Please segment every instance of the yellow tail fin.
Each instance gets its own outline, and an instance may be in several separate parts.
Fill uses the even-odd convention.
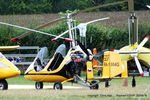
[[[126,65],[122,63],[121,59],[118,53],[114,52],[106,52],[104,53],[103,68],[103,78],[112,78],[122,73],[123,72],[125,72],[125,68],[127,68],[123,66],[127,66]]]

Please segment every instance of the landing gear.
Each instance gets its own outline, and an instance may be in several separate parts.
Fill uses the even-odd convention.
[[[93,80],[92,82],[91,80],[91,85],[93,85],[93,86],[90,87],[90,89],[98,89],[99,87],[99,85],[95,83],[97,83],[97,81]],[[96,84],[94,85],[92,84]]]
[[[35,88],[39,90],[39,89],[43,89],[43,82],[36,82],[35,84]]]
[[[60,83],[62,82],[55,82],[53,89],[58,90],[62,90],[63,88],[62,84]]]
[[[0,80],[0,90],[7,90],[8,88],[8,84],[6,80],[4,79],[2,80]]]
[[[109,86],[109,81],[106,81],[105,83],[105,87],[109,87],[110,85]]]
[[[102,75],[102,71],[100,70],[98,70],[98,76],[101,76]]]
[[[136,85],[135,75],[134,77],[133,75],[132,83],[132,87],[135,87]]]

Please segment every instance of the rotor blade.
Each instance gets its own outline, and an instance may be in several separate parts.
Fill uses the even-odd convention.
[[[146,36],[143,40],[139,45],[136,50],[137,51],[142,47],[143,47],[146,42],[147,42],[150,37],[150,36]]]
[[[149,8],[150,10],[150,6],[149,5],[145,5]]]
[[[78,14],[83,13],[87,11],[95,9],[109,6],[115,5],[126,2],[128,1],[120,1],[118,2],[110,3],[97,6],[85,9],[80,11],[76,13],[73,13],[72,16],[74,16]]]
[[[53,24],[59,21],[66,19],[65,17],[61,18],[60,18],[49,22],[39,26],[35,28],[34,29],[34,30],[38,30],[47,26],[51,24]],[[30,32],[27,32],[17,37],[16,38],[20,40],[21,39],[33,33],[33,31],[28,31]]]
[[[16,25],[13,25],[8,23],[0,22],[0,24],[6,25],[18,28],[28,30],[32,32],[35,32],[40,33],[45,35],[54,36],[52,37],[57,37],[57,35],[50,34],[45,32],[39,31],[32,29],[20,26]],[[58,37],[63,39],[65,38],[62,37]],[[18,38],[17,37],[17,39],[18,39]]]
[[[143,77],[143,71],[139,62],[138,58],[136,57],[134,57],[138,70],[142,77]]]
[[[85,24],[89,24],[99,21],[110,19],[110,17],[105,17],[107,18],[102,18],[90,21],[85,23]]]
[[[109,19],[111,18],[108,17],[104,18],[98,19],[88,22],[84,23],[86,24],[89,24],[94,22],[104,20]],[[64,32],[55,38],[51,40],[54,41],[55,41],[60,37],[64,35],[70,31],[68,30]],[[78,27],[80,24],[76,27],[71,28],[71,30],[73,30],[77,28],[78,28]],[[81,24],[82,24],[82,23],[81,22]]]
[[[57,39],[62,37],[64,35],[70,31],[68,30],[64,32],[55,38],[51,40],[57,40]],[[70,29],[73,30],[78,27],[74,27]]]

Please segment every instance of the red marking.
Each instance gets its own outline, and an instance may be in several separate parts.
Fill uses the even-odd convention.
[[[141,73],[141,77],[143,77],[143,75],[145,74]]]
[[[112,52],[114,52],[114,49],[111,49]]]
[[[74,40],[67,38],[63,39],[67,42],[72,42]]]
[[[150,36],[146,36],[147,40],[148,38],[149,40]]]
[[[14,42],[18,42],[20,40],[16,38],[12,38],[10,41]]]
[[[73,61],[77,63],[81,62],[80,59],[76,59]]]
[[[50,41],[56,41],[58,39],[55,38]]]

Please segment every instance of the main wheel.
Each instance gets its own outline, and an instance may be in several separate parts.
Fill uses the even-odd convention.
[[[8,88],[8,84],[6,80],[4,79],[5,80],[0,80],[0,90],[7,90]]]
[[[90,87],[90,89],[98,89],[99,87],[99,85],[94,83],[98,82],[94,80],[92,82],[91,80],[91,85],[94,84],[96,85]]]
[[[101,76],[102,75],[102,71],[100,70],[98,70],[98,76]]]
[[[105,87],[109,87],[110,85],[109,86],[109,81],[106,81],[105,83]]]
[[[133,75],[132,83],[132,87],[135,87],[136,85],[136,81]]]
[[[55,82],[53,89],[58,90],[62,90],[63,88],[62,84],[60,83],[62,82]]]
[[[43,89],[43,82],[36,82],[35,84],[35,88],[39,90],[39,89]]]

